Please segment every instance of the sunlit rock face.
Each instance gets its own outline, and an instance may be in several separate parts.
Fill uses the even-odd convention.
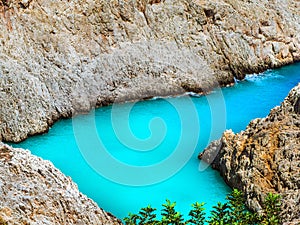
[[[110,104],[116,101],[138,100],[158,95],[162,96],[180,94],[186,91],[205,93],[215,86],[232,84],[235,78],[242,79],[246,73],[252,73],[294,62],[300,59],[300,5],[298,1],[286,0],[277,1],[257,0],[248,1],[234,0],[155,0],[101,0],[97,1],[83,0],[64,1],[52,0],[0,0],[0,140],[17,142],[35,134],[45,132],[57,119],[88,111],[93,107]],[[97,207],[97,205],[80,193],[74,183],[63,175],[49,163],[20,150],[13,149],[0,144],[0,218],[13,224],[116,224],[121,223]],[[272,169],[268,168],[262,171],[269,174],[264,178],[273,181]],[[281,178],[290,181],[287,170],[283,166]],[[262,180],[262,184],[273,190],[268,181]],[[293,106],[294,112],[299,112],[298,103]],[[277,154],[276,148],[271,147],[273,154]],[[283,183],[278,181],[278,190]],[[292,181],[290,190],[295,187]],[[263,139],[267,144],[270,139]],[[270,158],[266,152],[266,160]],[[235,137],[232,133],[228,137]]]
[[[45,132],[53,122],[62,117],[69,117],[78,112],[85,112],[95,106],[106,105],[116,101],[136,100],[158,95],[172,95],[190,91],[206,93],[214,86],[232,84],[235,78],[242,79],[246,73],[256,72],[290,63],[300,59],[300,2],[289,0],[272,1],[262,0],[243,1],[239,0],[167,0],[163,1],[135,0],[124,1],[108,0],[91,1],[87,0],[75,1],[41,0],[1,0],[0,5],[0,102],[0,139],[8,141],[20,141],[33,134]]]

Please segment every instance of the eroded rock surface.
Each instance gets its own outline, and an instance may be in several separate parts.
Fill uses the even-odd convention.
[[[64,175],[54,167],[52,163],[31,155],[30,152],[22,149],[14,149],[4,144],[0,143],[0,221],[10,224],[21,225],[27,224],[36,225],[73,224],[83,225],[92,224],[98,225],[102,224],[113,225],[122,224],[118,219],[100,209],[93,201],[79,192],[76,184],[69,178]]]
[[[300,114],[299,110],[300,92],[300,84],[292,90],[281,105],[272,109],[270,113],[266,118],[260,119],[256,119],[250,122],[245,131],[235,134],[231,131],[226,131],[220,140],[212,142],[204,152],[200,155],[202,159],[212,164],[213,168],[218,169],[225,180],[230,186],[240,189],[246,194],[248,207],[256,211],[260,211],[262,202],[267,192],[278,193],[282,196],[282,217],[287,224],[300,224],[300,210]]]
[[[207,92],[212,86],[232,84],[234,77],[242,79],[246,73],[256,72],[294,62],[300,59],[300,2],[292,0],[159,0],[101,0],[97,1],[85,0],[64,1],[54,0],[0,0],[0,140],[17,142],[24,139],[29,135],[45,132],[54,121],[62,117],[68,117],[75,113],[89,110],[96,105],[106,105],[115,101],[134,100],[159,95],[179,94],[186,91]]]

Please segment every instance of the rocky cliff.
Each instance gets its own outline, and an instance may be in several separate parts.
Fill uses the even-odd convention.
[[[278,193],[282,196],[282,217],[287,224],[300,224],[300,216],[300,84],[292,90],[281,105],[272,109],[270,113],[266,118],[253,120],[247,127],[245,131],[235,134],[231,131],[226,131],[220,140],[211,143],[205,151],[199,155],[201,159],[213,164],[213,168],[218,169],[225,180],[230,186],[242,190],[246,195],[248,207],[258,212],[261,208],[261,204],[267,192]]]
[[[0,140],[17,142],[37,133],[45,132],[55,120],[88,110],[96,105],[106,105],[116,100],[120,101],[140,99],[158,95],[180,94],[186,91],[207,92],[212,86],[232,84],[234,77],[242,79],[245,73],[250,73],[294,62],[300,59],[300,2],[291,0],[96,0],[74,0],[70,1],[48,0],[0,0],[0,7]]]
[[[77,186],[73,182],[54,167],[52,163],[31,155],[30,152],[20,149],[14,149],[6,145],[0,143],[0,224],[11,224],[20,225],[29,224],[33,225],[68,224],[75,224],[82,225],[91,224],[98,225],[103,224],[112,225],[123,224],[111,215],[98,208],[94,202],[79,192]]]
[[[214,86],[232,84],[235,78],[242,79],[246,73],[256,72],[294,62],[300,59],[300,2],[291,0],[91,0],[74,0],[70,1],[48,0],[0,0],[0,140],[18,142],[30,135],[44,132],[58,119],[86,111],[95,106],[106,105],[116,101],[136,100],[158,95],[180,94],[186,91],[207,92]],[[118,224],[116,220],[101,210],[90,200],[78,192],[77,187],[50,164],[23,151],[0,144],[0,203],[0,219],[13,224]]]

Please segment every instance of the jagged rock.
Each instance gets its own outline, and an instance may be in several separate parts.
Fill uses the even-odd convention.
[[[54,167],[52,163],[41,159],[30,154],[30,152],[22,149],[14,149],[0,142],[0,221],[10,224],[20,225],[27,224],[37,225],[64,224],[93,224],[98,225],[103,224],[112,225],[123,224],[119,220],[99,208],[96,203],[79,192],[76,184],[72,182],[71,178],[67,177]]]
[[[215,86],[234,83],[234,78],[243,79],[246,73],[258,72],[268,68],[277,67],[300,60],[300,2],[289,0],[191,0],[101,0],[97,1],[83,0],[66,1],[52,0],[1,0],[0,7],[0,140],[18,142],[31,135],[44,132],[58,119],[90,110],[92,107],[110,104],[116,101],[122,101],[142,99],[157,95],[161,96],[165,95],[180,94],[186,91],[205,93]],[[22,223],[28,221],[33,224],[70,224],[74,223],[91,224],[101,221],[111,221],[107,215],[79,193],[73,183],[49,164],[20,150],[14,150],[6,147],[0,149],[8,148],[10,153],[2,155],[1,187],[2,193],[0,201],[3,206],[0,211],[1,218]],[[282,177],[287,185],[296,186],[285,172]],[[268,173],[268,168],[261,168],[259,172]],[[268,141],[267,136],[263,142],[266,146]],[[242,173],[232,179],[238,180]],[[280,136],[284,142],[290,140]],[[47,209],[58,209],[52,212]],[[66,212],[66,208],[74,209]],[[300,122],[294,121],[294,126]],[[295,111],[299,110],[294,106]]]
[[[292,89],[280,107],[275,107],[266,118],[260,119],[256,119],[250,122],[245,131],[235,134],[231,131],[226,131],[220,140],[211,143],[200,156],[201,159],[211,163],[213,167],[219,170],[221,175],[228,184],[243,191],[246,195],[247,203],[250,208],[256,211],[260,212],[262,202],[267,192],[278,193],[282,196],[282,217],[287,224],[299,224],[300,212],[300,116],[299,112],[300,84]]]
[[[77,113],[88,111],[91,107],[104,105],[119,101],[143,99],[156,95],[180,94],[186,91],[206,92],[216,85],[226,85],[234,82],[234,76],[242,80],[246,73],[258,72],[268,68],[280,66],[300,60],[300,2],[289,0],[254,0],[250,1],[232,0],[166,0],[162,1],[136,0],[63,1],[53,0],[8,0],[0,2],[0,99],[1,103],[0,114],[0,140],[20,142],[29,135],[45,132],[53,122],[62,117],[69,117]]]

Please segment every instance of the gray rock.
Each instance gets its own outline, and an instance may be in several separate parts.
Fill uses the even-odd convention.
[[[277,67],[300,60],[300,7],[297,1],[287,0],[278,1],[260,0],[245,1],[231,0],[164,0],[101,0],[97,1],[19,0],[0,1],[0,103],[0,140],[18,142],[32,135],[44,132],[57,120],[90,110],[92,107],[105,105],[120,101],[136,100],[158,95],[162,96],[178,94],[188,91],[207,94],[214,86],[233,84],[234,78],[243,79],[246,73],[259,72],[268,68]],[[0,199],[1,205],[0,216],[15,223],[50,224],[110,224],[119,223],[97,207],[93,202],[80,194],[73,183],[59,172],[50,164],[20,150],[14,150],[1,144],[1,162]],[[232,175],[228,182],[238,182],[242,177],[263,174],[262,183],[273,186],[268,180],[264,181],[264,177],[269,177],[270,170],[269,166],[260,166],[257,170],[243,171]],[[254,147],[249,145],[244,153],[239,156],[244,159],[243,167],[260,162],[260,158],[254,154]],[[293,180],[282,166],[281,184],[277,182],[278,186],[295,188],[298,184],[298,175]],[[229,168],[230,155],[224,158],[220,157],[222,164],[214,164],[222,169]],[[249,205],[259,209],[260,194],[249,200]],[[247,193],[259,193],[259,188],[254,185],[247,187]],[[268,121],[276,120],[280,115],[274,114]],[[215,146],[222,154],[227,155],[223,148]],[[297,154],[287,153],[288,157],[297,158]],[[300,122],[296,118],[292,123],[295,127]],[[279,49],[274,50],[275,43],[281,43]],[[258,139],[267,146],[268,139]],[[249,136],[256,131],[249,128]],[[295,164],[289,163],[292,169],[296,168]],[[247,144],[242,136],[240,142]],[[289,106],[288,110],[299,109]],[[283,138],[285,147],[288,139]],[[290,136],[295,133],[287,132]],[[3,153],[8,149],[9,154]]]
[[[0,142],[0,219],[10,224],[54,225],[55,224],[105,224],[110,225],[123,224],[118,219],[100,209],[93,201],[81,193],[79,191],[76,184],[70,178],[65,176],[48,161],[45,161],[35,156],[31,155],[29,151],[21,149],[14,149]]]
[[[262,201],[268,192],[279,193],[282,197],[282,218],[286,224],[299,224],[300,212],[300,118],[299,110],[300,88],[300,84],[292,89],[280,107],[275,107],[266,118],[253,120],[247,127],[245,131],[235,134],[231,131],[226,131],[220,140],[212,142],[201,155],[214,156],[214,158],[208,157],[201,157],[211,164],[213,168],[218,169],[226,182],[232,187],[238,188],[246,194],[247,204],[251,209],[260,212]]]
[[[87,111],[96,106],[106,105],[119,101],[144,99],[156,95],[172,95],[190,91],[204,94],[216,85],[225,86],[234,82],[234,78],[243,79],[246,73],[259,72],[265,69],[284,65],[300,59],[300,7],[297,2],[290,0],[277,1],[257,0],[249,1],[225,0],[203,1],[174,0],[156,1],[143,0],[75,1],[41,0],[11,0],[0,6],[1,15],[0,34],[0,99],[1,103],[0,114],[0,140],[18,142],[31,135],[44,132],[58,119]]]

